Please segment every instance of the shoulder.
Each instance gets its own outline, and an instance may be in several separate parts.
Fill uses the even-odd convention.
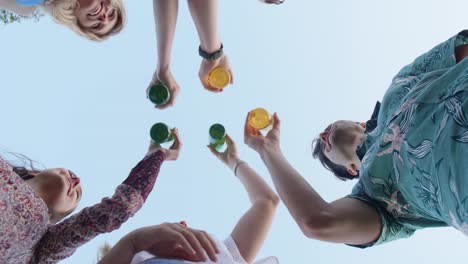
[[[350,195],[353,196],[367,196],[366,192],[365,191],[364,187],[361,180],[357,180],[359,181],[353,187]]]

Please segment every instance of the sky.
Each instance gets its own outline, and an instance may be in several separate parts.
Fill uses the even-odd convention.
[[[178,128],[184,144],[179,160],[164,163],[154,189],[141,210],[118,230],[99,236],[78,249],[70,258],[61,262],[67,264],[95,263],[96,251],[105,241],[114,244],[127,233],[139,227],[186,220],[191,227],[206,230],[221,239],[229,235],[237,220],[249,207],[248,197],[233,173],[213,156],[205,146],[208,142],[208,127],[214,123],[222,123],[238,144],[241,158],[246,161],[272,186],[271,178],[258,155],[243,143],[243,124],[248,111],[259,106],[278,113],[282,123],[281,147],[288,160],[328,202],[349,194],[355,182],[343,183],[336,179],[311,157],[311,142],[328,124],[338,119],[367,120],[371,115],[375,102],[381,99],[396,72],[416,57],[468,27],[466,16],[468,2],[460,0],[326,1],[287,0],[280,6],[269,6],[253,0],[233,1],[219,0],[219,26],[220,36],[233,67],[235,83],[220,94],[213,94],[203,89],[197,76],[201,59],[198,55],[199,40],[185,1],[180,1],[178,21],[172,55],[172,71],[181,88],[176,106],[163,111],[154,109],[145,96],[145,90],[156,67],[156,43],[151,1],[126,1],[128,23],[121,34],[102,43],[89,42],[44,16],[39,22],[27,21],[0,27],[0,152],[20,152],[49,168],[65,167],[74,171],[82,180],[83,196],[79,209],[91,205],[112,194],[117,186],[126,178],[131,168],[145,155],[149,142],[149,130],[152,124],[163,121]],[[363,264],[418,263],[433,264],[446,262],[461,263],[466,260],[467,237],[452,228],[423,229],[410,238],[364,250],[305,238],[283,204],[279,205],[271,231],[258,257],[276,255],[282,263],[358,263]]]

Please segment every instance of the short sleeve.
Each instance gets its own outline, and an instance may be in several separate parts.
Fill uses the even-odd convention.
[[[246,260],[242,257],[241,253],[240,253],[236,243],[232,237],[233,236],[230,236],[224,240],[223,244],[224,244],[231,255],[236,264],[247,264]],[[270,256],[256,261],[252,264],[279,264],[279,262],[278,258],[274,256]]]
[[[40,5],[44,3],[44,0],[16,0],[16,3],[23,6],[35,6]]]
[[[149,259],[155,258],[155,256],[146,251],[141,251],[137,253],[133,256],[133,257],[130,263],[131,264],[136,264],[145,263],[143,262]]]
[[[417,76],[434,71],[435,71],[452,67],[456,64],[455,53],[455,47],[461,44],[465,40],[468,35],[468,30],[464,30],[455,36],[440,44],[435,47],[429,51],[418,57],[410,64],[401,69],[399,73],[395,76],[394,81],[399,79],[404,78],[411,76]]]
[[[351,198],[357,199],[364,202],[368,204],[376,209],[380,217],[381,223],[381,231],[379,236],[377,240],[368,244],[360,245],[348,245],[351,246],[361,248],[365,248],[374,246],[382,244],[399,239],[407,238],[413,235],[416,230],[412,228],[407,227],[400,223],[381,206],[367,195],[358,183],[353,190],[351,194],[346,197]]]

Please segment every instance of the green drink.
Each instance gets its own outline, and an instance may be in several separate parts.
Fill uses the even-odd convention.
[[[170,94],[169,90],[167,86],[160,82],[159,82],[151,86],[147,91],[147,96],[151,102],[158,106],[166,104],[169,100],[170,98]]]
[[[226,132],[224,126],[220,124],[214,124],[209,128],[210,144],[219,152],[221,152],[225,150],[226,144],[225,145],[226,137]]]
[[[160,144],[167,143],[172,141],[176,138],[175,137],[168,125],[164,123],[157,123],[152,126],[150,131],[150,135],[154,142]]]

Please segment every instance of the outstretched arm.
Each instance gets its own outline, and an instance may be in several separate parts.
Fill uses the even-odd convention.
[[[153,0],[153,7],[157,40],[158,69],[169,69],[170,64],[171,60],[171,53],[173,42],[176,25],[177,16],[178,12],[178,0]]]
[[[153,6],[157,44],[157,68],[153,76],[150,86],[159,81],[165,84],[169,88],[171,95],[168,103],[163,106],[159,106],[158,108],[163,109],[167,107],[172,106],[175,102],[176,97],[179,92],[180,88],[172,74],[170,68],[171,58],[171,54],[176,25],[178,10],[178,0],[153,0]]]
[[[218,33],[218,0],[188,0],[188,3],[193,20],[197,30],[200,41],[200,45],[203,50],[209,53],[212,53],[220,49],[221,43]],[[209,85],[207,79],[208,74],[216,67],[222,67],[226,69],[231,76],[230,83],[233,84],[233,74],[230,63],[227,56],[225,54],[216,60],[212,61],[203,59],[199,71],[199,76],[202,83],[205,88],[211,91],[219,91]]]
[[[177,131],[173,131],[176,139],[173,145],[170,149],[164,149],[154,143],[150,145],[149,151],[145,158],[134,167],[127,178],[122,184],[117,187],[114,195],[110,198],[103,198],[101,202],[89,207],[84,208],[80,212],[49,228],[36,247],[34,259],[36,263],[55,263],[72,255],[76,249],[100,234],[110,232],[117,229],[140,209],[150,193],[156,181],[161,166],[164,160],[173,160],[177,159],[181,144]]]
[[[212,153],[225,163],[231,170],[235,170],[236,175],[243,185],[247,193],[252,204],[245,214],[241,217],[232,232],[231,236],[235,242],[240,253],[247,263],[252,263],[264,242],[270,229],[279,199],[275,193],[267,184],[249,165],[238,158],[236,145],[232,139],[227,135],[226,139],[228,147],[224,153],[219,153],[212,147],[210,147]]]
[[[350,198],[343,198],[331,203],[326,202],[290,164],[283,155],[279,147],[280,129],[280,121],[275,113],[274,118],[274,127],[266,136],[262,136],[260,133],[249,126],[246,119],[245,128],[245,141],[248,145],[259,153],[270,173],[279,196],[302,231],[308,237],[325,241],[360,245],[375,241],[379,235],[381,226],[378,212],[374,208],[367,204],[358,200]]]
[[[217,260],[216,254],[220,252],[213,239],[204,231],[184,227],[181,223],[164,223],[159,225],[140,228],[128,234],[124,237],[100,260],[98,264],[127,264],[131,262],[135,254],[142,251],[146,251],[160,258],[173,258],[199,262],[200,261],[206,261],[205,251],[213,262]]]
[[[248,263],[252,263],[262,246],[271,227],[279,200],[278,196],[274,192],[256,172],[246,164],[241,164],[237,170],[237,176],[242,183],[249,196],[251,202],[251,206],[242,217],[241,217],[233,230],[231,235],[235,242],[242,256]]]
[[[215,51],[219,49],[221,44],[218,33],[218,9],[218,0],[188,0],[188,3],[191,14],[196,27],[201,44],[202,49],[210,53]]]

